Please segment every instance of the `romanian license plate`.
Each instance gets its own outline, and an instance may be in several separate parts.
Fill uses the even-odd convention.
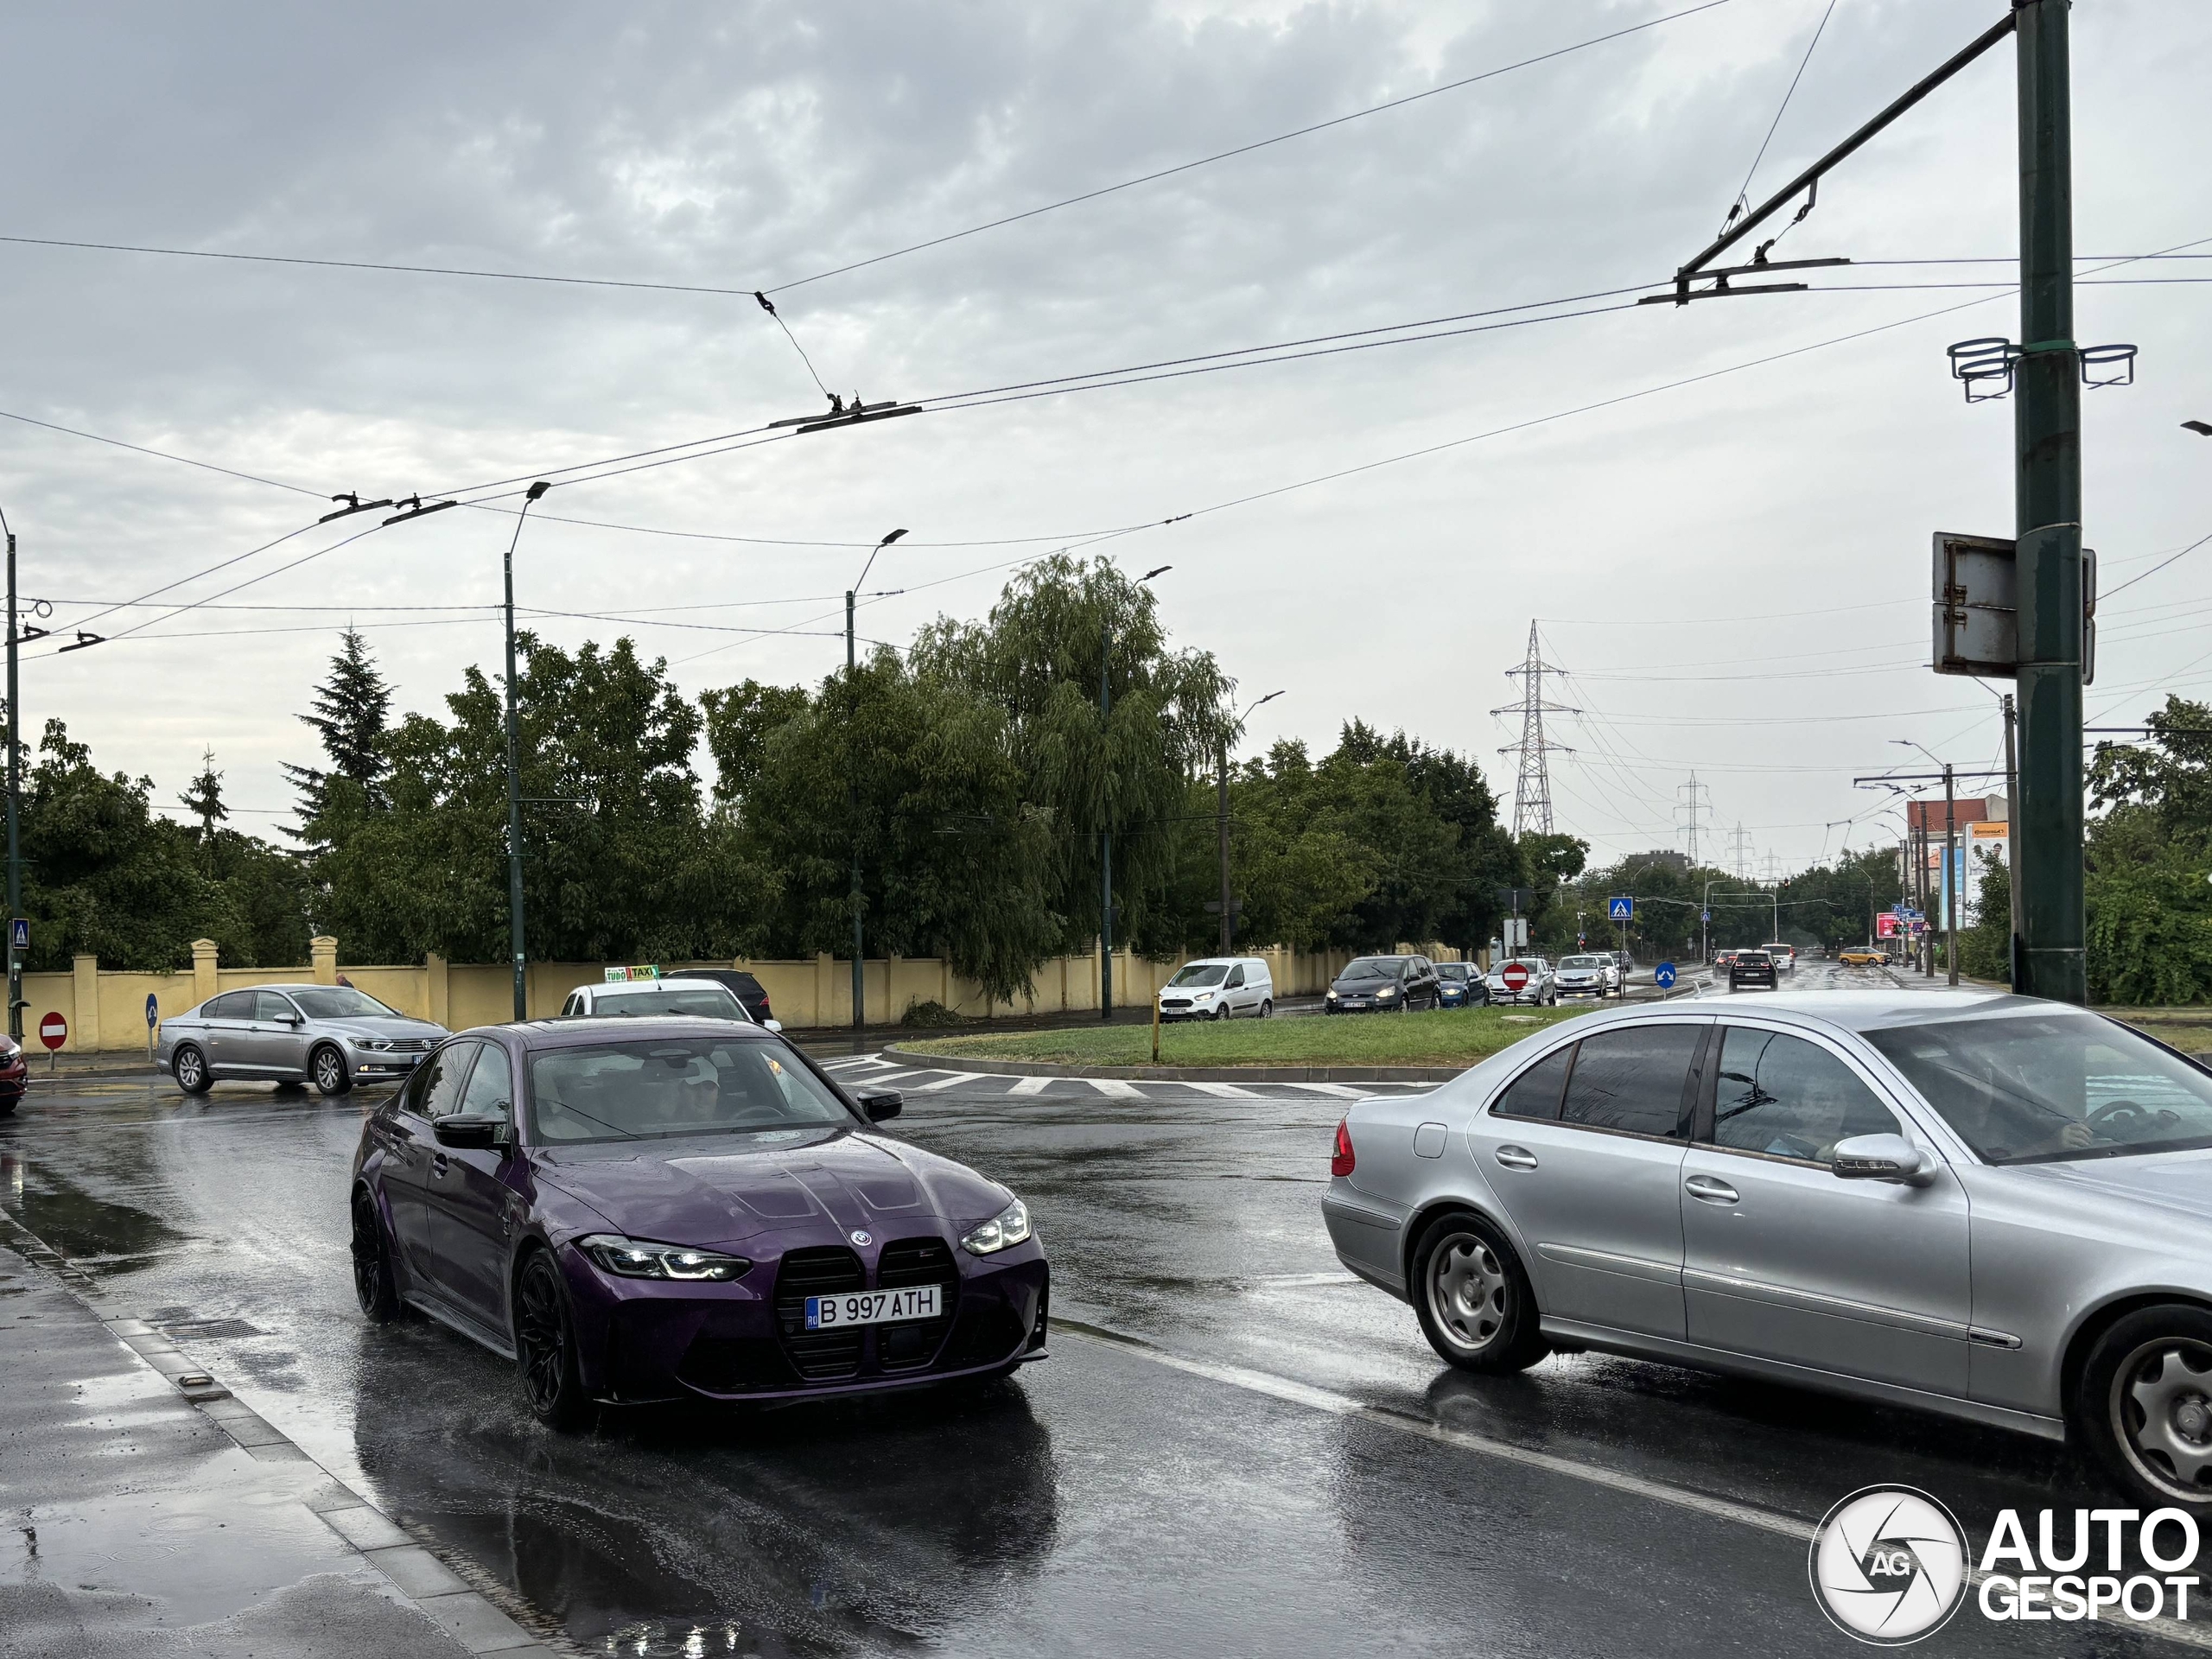
[[[924,1319],[938,1317],[941,1310],[941,1286],[925,1286],[892,1291],[866,1292],[806,1298],[804,1305],[805,1325],[809,1331],[840,1328],[844,1326]]]

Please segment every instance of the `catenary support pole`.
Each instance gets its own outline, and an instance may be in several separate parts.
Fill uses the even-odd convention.
[[[7,844],[6,899],[10,933],[7,948],[8,977],[8,1033],[20,1048],[22,1038],[22,957],[14,943],[14,924],[22,912],[19,816],[22,758],[18,664],[17,541],[11,530],[6,533],[7,592],[6,683],[8,757],[6,817]]]
[[[852,1027],[856,1051],[865,1031],[865,990],[862,870],[860,852],[857,782],[849,785],[849,803],[854,837],[849,900],[852,917],[852,952],[851,981]],[[857,686],[851,683],[856,672],[855,590],[845,591],[846,642],[849,688],[857,696]]]
[[[1221,906],[1220,951],[1226,957],[1233,948],[1233,932],[1230,850],[1229,798],[1229,768],[1226,741],[1220,747],[1217,789],[1217,826],[1219,898]]]
[[[2015,404],[2019,788],[2013,823],[2019,930],[2014,944],[2014,986],[2023,993],[2079,1004],[2087,1001],[2083,859],[2082,642],[2083,634],[2079,354],[2074,340],[2068,0],[2016,0],[2019,172],[2021,348]]]
[[[1102,890],[1100,995],[1101,1021],[1110,1021],[1113,1004],[1112,976],[1113,928],[1111,806],[1110,802],[1111,769],[1108,756],[1110,704],[1109,671],[1112,636],[1110,613],[1102,629],[1102,660],[1099,703],[1103,785],[1102,798],[1105,802],[1105,819],[1101,828]]]
[[[529,508],[547,492],[548,486],[541,481],[529,486],[504,561],[506,780],[508,802],[508,865],[512,976],[512,1017],[518,1023],[528,1018],[524,899],[524,895],[514,597],[514,556]]]
[[[1946,938],[1947,982],[1951,988],[1959,985],[1958,938],[1959,911],[1962,906],[1962,873],[1958,870],[1954,770],[1950,763],[1944,764],[1946,829],[1942,869],[1942,897]]]
[[[2016,943],[2020,931],[2020,893],[2018,876],[2017,821],[2018,810],[2018,788],[2015,740],[2016,710],[2014,696],[2009,693],[2000,696],[2005,737],[2005,793],[2007,821],[2005,849],[2010,909],[2010,937]],[[2018,986],[2018,963],[2008,956],[2008,982],[2017,989]]]

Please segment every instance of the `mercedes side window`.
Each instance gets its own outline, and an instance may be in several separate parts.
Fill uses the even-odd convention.
[[[1715,1098],[1713,1143],[1725,1149],[1828,1164],[1838,1141],[1865,1135],[1903,1133],[1895,1116],[1844,1061],[1813,1042],[1781,1033],[1731,1026],[1724,1029]]]
[[[498,1117],[512,1121],[512,1066],[505,1049],[494,1043],[483,1044],[461,1098],[460,1115],[473,1117]]]
[[[1556,1120],[1575,1047],[1570,1043],[1529,1067],[1508,1085],[1491,1110],[1494,1116],[1529,1119]]]
[[[1584,1126],[1667,1138],[1687,1139],[1690,1119],[1688,1080],[1705,1027],[1689,1023],[1611,1029],[1582,1039],[1560,1114],[1561,1121]]]

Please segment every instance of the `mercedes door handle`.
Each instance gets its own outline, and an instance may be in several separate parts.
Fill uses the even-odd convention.
[[[1698,1174],[1688,1177],[1684,1183],[1685,1189],[1694,1198],[1707,1203],[1719,1205],[1732,1205],[1739,1202],[1739,1194],[1732,1186],[1719,1179],[1707,1175]]]
[[[1496,1161],[1503,1166],[1516,1169],[1533,1169],[1538,1166],[1538,1160],[1535,1154],[1523,1147],[1513,1145],[1507,1145],[1497,1147],[1493,1155]]]

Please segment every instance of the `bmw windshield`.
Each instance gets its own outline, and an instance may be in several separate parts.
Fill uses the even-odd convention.
[[[2084,1012],[2056,1011],[2030,1015],[1938,1021],[1865,1033],[1983,1160],[1995,1165],[2075,1160],[2212,1147],[2212,1075],[2122,1025]]]
[[[760,1132],[857,1124],[849,1109],[777,1043],[760,1040],[722,1040],[709,1038],[663,1039],[554,1047],[531,1057],[531,1117],[534,1142],[543,1145]]]

